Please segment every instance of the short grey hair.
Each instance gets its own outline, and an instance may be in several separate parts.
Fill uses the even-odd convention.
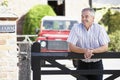
[[[93,8],[85,8],[82,10],[82,14],[84,11],[90,11],[91,15],[91,16],[95,16],[95,12]]]

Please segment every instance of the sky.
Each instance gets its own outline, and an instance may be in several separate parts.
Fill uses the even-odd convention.
[[[105,4],[111,4],[116,5],[120,5],[120,0],[92,0],[92,2],[95,2]]]

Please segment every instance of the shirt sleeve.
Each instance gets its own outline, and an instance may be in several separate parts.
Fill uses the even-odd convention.
[[[68,37],[67,42],[69,42],[75,45],[76,45],[76,44],[78,40],[78,38],[76,32],[77,30],[75,29],[79,26],[73,26]]]
[[[100,31],[99,39],[99,43],[101,46],[109,43],[110,41],[110,39],[105,29],[102,27]]]

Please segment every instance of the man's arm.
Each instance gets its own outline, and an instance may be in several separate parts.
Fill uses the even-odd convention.
[[[79,47],[76,47],[78,46],[71,44],[73,43],[68,43],[69,49],[71,52],[80,53],[85,53],[85,50],[87,50]]]
[[[98,48],[93,49],[93,53],[100,53],[108,51],[108,44],[104,45]]]
[[[94,54],[92,53],[99,53],[106,52],[108,49],[108,44],[107,44],[95,49],[87,49],[81,48],[76,46],[71,43],[68,43],[69,49],[71,52],[79,53],[83,53],[84,55],[85,60],[86,59],[90,59]]]
[[[76,46],[71,43],[68,43],[69,47],[69,50],[72,52],[79,53],[83,53],[84,55],[85,60],[86,59],[90,59],[94,54],[92,52],[93,50],[82,48]]]

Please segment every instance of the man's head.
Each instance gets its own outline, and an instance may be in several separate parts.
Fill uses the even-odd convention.
[[[82,19],[81,20],[84,25],[88,30],[90,26],[91,26],[94,21],[95,13],[93,9],[91,8],[84,8],[82,11],[82,16],[81,14]]]

